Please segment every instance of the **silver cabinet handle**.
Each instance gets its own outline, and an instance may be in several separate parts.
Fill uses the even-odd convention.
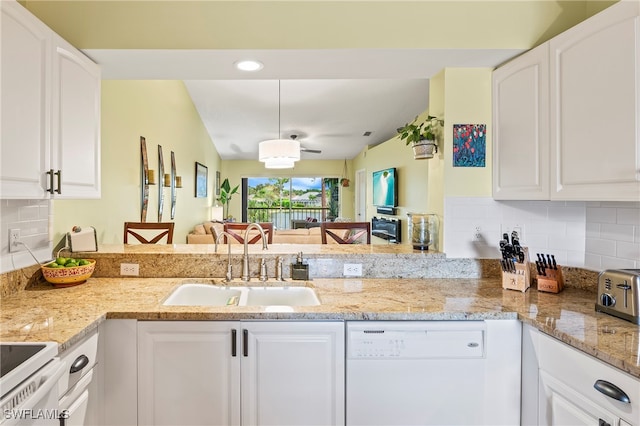
[[[70,374],[76,373],[77,372],[81,370],[89,364],[89,360],[87,356],[85,355],[81,355],[73,362],[70,368]]]
[[[603,394],[613,399],[620,401],[624,403],[630,404],[630,399],[628,395],[617,386],[607,381],[603,380],[597,380],[594,385],[594,388]]]

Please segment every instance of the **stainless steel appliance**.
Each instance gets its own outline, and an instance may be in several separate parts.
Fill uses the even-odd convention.
[[[353,321],[347,322],[346,399],[348,426],[401,425],[513,425],[520,422],[521,356],[521,324],[515,320],[488,320],[482,321]]]
[[[57,425],[61,424],[59,417],[64,415],[58,410],[58,382],[64,372],[64,366],[57,357],[58,349],[58,344],[54,342],[34,343],[4,343],[0,344],[0,422],[1,426],[16,425]]]
[[[598,279],[598,296],[595,306],[596,311],[603,312],[632,322],[640,325],[640,269],[618,269],[616,270],[606,270],[600,273]]]

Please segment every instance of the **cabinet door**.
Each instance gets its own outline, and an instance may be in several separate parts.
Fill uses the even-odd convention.
[[[53,39],[54,48],[53,63],[53,89],[52,163],[60,172],[60,195],[56,194],[55,198],[100,198],[100,67],[56,34]]]
[[[539,422],[540,425],[570,425],[577,426],[581,425],[590,426],[605,426],[607,425],[614,426],[618,425],[618,418],[613,414],[600,407],[593,402],[576,392],[544,371],[540,369],[540,395],[539,399],[540,403]]]
[[[47,197],[45,173],[49,166],[50,117],[51,83],[50,77],[51,67],[51,30],[15,1],[0,1],[1,17],[1,47],[1,92],[0,187],[0,198],[17,198],[38,199]]]
[[[340,322],[242,322],[244,341],[242,363],[242,424],[247,425],[344,425],[344,324]]]
[[[638,1],[622,1],[550,40],[551,88],[551,142],[552,178],[551,199],[561,199],[637,201],[640,197],[640,21],[638,16],[640,7]]]
[[[495,70],[493,74],[493,100],[494,140],[493,198],[504,200],[526,199],[531,200],[549,200],[549,146],[548,113],[549,99],[548,70],[548,44],[543,44]]]
[[[199,322],[177,321],[173,322],[138,322],[138,425],[239,425],[240,401],[240,358],[234,349],[234,332],[239,323],[233,322]]]

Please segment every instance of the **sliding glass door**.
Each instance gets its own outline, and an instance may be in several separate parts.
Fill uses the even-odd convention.
[[[276,229],[292,229],[319,225],[323,221],[332,221],[338,216],[339,208],[338,178],[306,177],[268,178],[262,177],[243,178],[243,222],[272,222]]]

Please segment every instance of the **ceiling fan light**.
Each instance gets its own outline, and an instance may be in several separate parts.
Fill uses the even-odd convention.
[[[270,169],[286,169],[293,168],[295,164],[294,161],[290,160],[282,159],[271,159],[265,161],[265,168]]]
[[[269,161],[273,162],[277,160],[292,163],[300,160],[300,142],[290,139],[274,139],[261,142],[259,145],[259,161],[265,162]]]

